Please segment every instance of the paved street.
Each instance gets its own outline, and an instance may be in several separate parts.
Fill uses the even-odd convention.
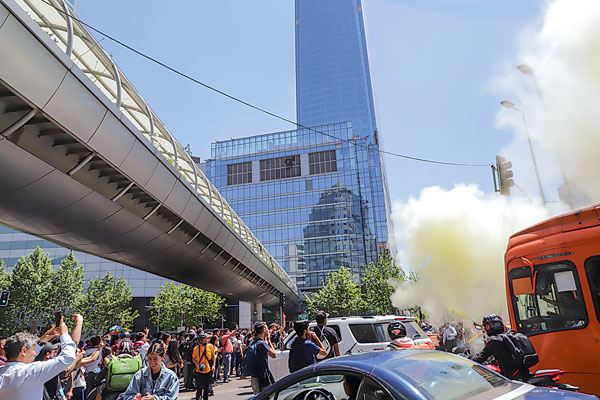
[[[231,382],[224,384],[219,383],[214,388],[215,395],[209,398],[212,400],[218,400],[237,399],[241,400],[250,397],[253,393],[251,388],[249,379],[242,379],[234,378]],[[185,399],[195,399],[195,391],[191,392],[180,392],[178,399],[182,400]]]

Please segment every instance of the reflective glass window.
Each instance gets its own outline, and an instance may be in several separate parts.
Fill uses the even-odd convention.
[[[585,263],[585,268],[588,282],[596,313],[597,320],[600,320],[600,256],[595,256],[587,259]]]

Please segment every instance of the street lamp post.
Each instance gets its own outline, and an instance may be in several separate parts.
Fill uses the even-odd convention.
[[[530,77],[542,105],[545,108],[544,98],[543,97],[536,78],[533,69],[530,65],[524,63],[517,66],[516,69],[522,73]],[[571,209],[574,209],[573,205],[570,187],[569,182],[566,175],[561,156],[557,154],[558,160],[566,190],[568,203]]]
[[[530,136],[530,134],[526,118],[524,112],[515,106],[515,104],[507,100],[501,101],[501,105],[506,108],[512,109],[520,113],[522,117],[526,132],[530,151],[538,184],[542,202],[546,207],[546,201],[543,189],[535,156]]]

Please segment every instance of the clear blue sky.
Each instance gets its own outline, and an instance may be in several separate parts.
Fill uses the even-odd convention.
[[[490,80],[508,63],[518,64],[515,54],[518,33],[527,25],[539,19],[544,0],[364,0],[371,69],[379,126],[385,149],[414,156],[459,162],[492,163],[496,153],[511,140],[511,133],[496,130],[494,121],[501,99],[490,91]],[[142,51],[208,84],[290,119],[295,120],[294,27],[294,0],[165,1],[131,0],[79,0],[78,15],[82,20]],[[182,145],[190,144],[194,154],[204,159],[210,158],[210,143],[214,141],[295,128],[288,124],[255,111],[190,82],[104,39],[101,43]],[[385,156],[392,200],[405,200],[410,196],[418,196],[422,188],[434,185],[450,188],[457,182],[474,182],[487,191],[493,191],[490,168],[468,168],[436,166]]]

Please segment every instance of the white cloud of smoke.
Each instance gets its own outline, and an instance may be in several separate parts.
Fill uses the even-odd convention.
[[[548,210],[525,200],[509,200],[493,194],[485,194],[474,185],[457,185],[453,190],[444,190],[438,187],[430,187],[423,190],[419,198],[411,198],[405,203],[395,202],[393,214],[398,237],[406,246],[403,251],[405,264],[420,275],[416,283],[401,283],[392,297],[393,304],[401,310],[420,304],[432,320],[481,318],[484,314],[493,312],[505,314],[505,301],[503,255],[509,235],[548,216]]]
[[[600,158],[597,153],[600,143],[600,2],[596,0],[558,0],[549,3],[545,10],[541,26],[528,28],[519,37],[520,50],[517,59],[507,64],[505,72],[493,81],[494,90],[516,104],[526,115],[533,144],[540,157],[540,174],[550,198],[555,198],[554,189],[563,182],[562,174],[567,175],[576,206],[591,204],[600,199],[600,181],[595,175],[600,166]],[[498,126],[511,128],[515,135],[514,140],[502,153],[514,158],[515,177],[523,186],[535,188],[533,171],[526,141],[526,134],[521,115],[513,110],[504,109],[498,115]],[[528,76],[520,73],[513,68],[522,63],[529,65],[534,72]]]
[[[578,207],[600,200],[600,180],[595,176],[600,167],[600,157],[596,154],[600,148],[600,0],[555,0],[547,3],[541,22],[523,31],[519,37],[519,53],[516,59],[508,62],[503,74],[493,80],[494,91],[525,111],[547,198],[556,199],[555,189],[563,183],[563,173],[568,177],[572,197]],[[402,267],[416,271],[420,276],[419,282],[400,285],[392,297],[393,304],[401,309],[420,304],[432,319],[477,319],[490,312],[506,313],[506,302],[503,257],[509,235],[558,213],[565,207],[556,203],[552,210],[517,196],[507,199],[494,194],[485,194],[473,185],[457,185],[452,191],[434,187],[424,189],[419,197],[394,204],[393,216],[401,249],[399,256]],[[537,194],[537,186],[527,143],[527,136],[521,115],[513,110],[503,109],[497,115],[498,126],[510,128],[514,135],[512,143],[498,152],[513,161],[516,181],[533,195]],[[513,68],[524,62],[534,70],[529,76],[520,73]]]

